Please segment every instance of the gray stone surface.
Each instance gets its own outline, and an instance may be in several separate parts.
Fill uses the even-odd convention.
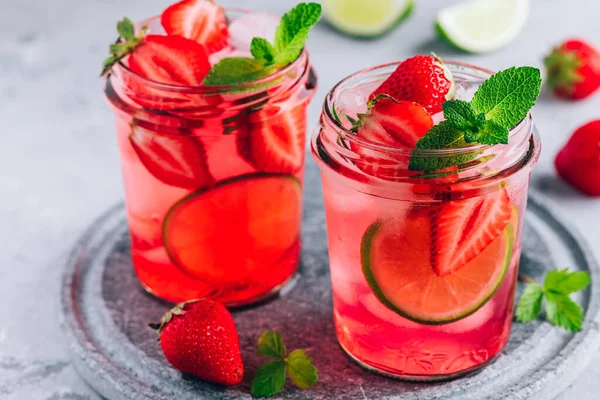
[[[0,0],[0,195],[0,300],[0,398],[8,400],[80,400],[97,398],[68,364],[66,344],[57,322],[58,297],[63,257],[86,227],[102,212],[122,198],[122,193],[112,117],[101,95],[97,74],[108,43],[114,36],[114,23],[124,15],[139,19],[159,12],[170,0],[17,0]],[[310,124],[316,124],[321,100],[329,88],[347,74],[370,65],[404,58],[417,52],[436,51],[440,56],[473,63],[495,69],[524,64],[541,65],[540,59],[550,46],[568,36],[581,36],[600,45],[600,32],[597,25],[600,2],[585,0],[532,0],[532,10],[527,26],[516,41],[501,51],[488,55],[466,55],[451,50],[434,40],[431,24],[433,12],[450,2],[446,0],[420,0],[414,17],[390,35],[376,42],[354,40],[340,36],[323,25],[317,28],[309,42],[314,64],[319,74],[319,90],[310,109]],[[533,186],[562,206],[564,217],[572,221],[589,240],[596,257],[600,256],[600,201],[581,196],[556,179],[552,165],[553,156],[575,127],[591,118],[600,118],[599,97],[581,103],[565,103],[545,94],[533,112],[543,140],[542,158],[533,175]],[[600,391],[600,354],[595,353],[593,360],[580,377],[559,399],[593,400]],[[222,0],[221,4],[243,6],[280,13],[291,7],[295,0]]]
[[[594,285],[577,299],[586,310],[585,328],[577,335],[564,333],[539,320],[529,324],[514,324],[509,342],[498,359],[478,374],[444,383],[426,384],[399,382],[369,373],[353,363],[337,345],[331,312],[331,303],[324,213],[317,167],[312,161],[307,167],[303,229],[303,250],[299,278],[293,287],[286,288],[282,294],[259,306],[234,311],[247,374],[241,386],[227,390],[192,379],[183,379],[180,373],[168,365],[156,343],[156,333],[147,327],[148,321],[157,321],[168,305],[150,296],[141,288],[132,270],[124,209],[118,205],[98,221],[79,242],[67,263],[62,295],[64,325],[75,365],[82,375],[99,393],[112,400],[154,400],[235,399],[250,398],[247,388],[257,366],[263,361],[255,352],[255,340],[265,329],[276,329],[282,332],[289,348],[306,348],[319,370],[320,383],[306,393],[290,387],[278,397],[285,399],[372,398],[414,400],[444,399],[449,400],[550,399],[566,387],[589,361],[600,344],[600,268],[580,241],[544,204],[544,200],[532,194],[529,200],[520,271],[540,280],[556,263],[568,263],[591,273]],[[427,362],[431,356],[424,353],[415,360]],[[524,284],[519,283],[519,296]]]

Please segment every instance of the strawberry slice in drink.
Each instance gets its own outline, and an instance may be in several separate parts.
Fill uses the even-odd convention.
[[[166,215],[163,225],[163,240],[168,253],[174,264],[191,276],[209,282],[234,284],[250,277],[258,271],[276,267],[280,263],[299,240],[301,213],[301,184],[296,178],[284,175],[267,174],[242,176],[218,183],[215,188],[195,192],[176,203]]]
[[[480,253],[497,237],[501,234],[509,222],[512,214],[512,205],[508,194],[504,188],[494,193],[474,198],[444,202],[429,211],[430,216],[432,244],[430,257],[432,266],[436,274],[440,276],[451,274],[463,267]]]
[[[197,42],[178,36],[147,35],[143,41],[125,61],[131,71],[145,79],[161,84],[186,87],[194,87],[201,86],[203,81],[211,67],[205,48]],[[199,94],[188,95],[174,90],[163,89],[158,85],[154,85],[136,76],[125,74],[124,78],[129,97],[142,106],[151,109],[169,111],[183,109],[200,109],[210,107],[221,101],[219,96],[210,96],[204,97]]]
[[[207,52],[211,54],[219,51],[226,47],[228,42],[228,29],[226,17],[223,9],[216,4],[211,0],[183,0],[168,7],[161,15],[161,23],[163,27],[168,35],[179,35],[199,43],[205,47]]]
[[[236,140],[238,152],[242,158],[259,171],[271,173],[284,173],[295,174],[301,169],[304,161],[305,149],[306,115],[306,104],[302,103],[289,110],[285,110],[275,106],[268,106],[263,110],[248,116],[248,125],[246,131],[238,133]]]
[[[155,178],[168,185],[182,188],[199,189],[213,186],[215,182],[207,166],[207,156],[203,144],[199,138],[191,135],[162,133],[151,131],[133,123],[131,133],[129,137],[132,146],[144,166]]]
[[[415,147],[416,143],[426,134],[433,125],[433,121],[431,116],[424,107],[414,102],[398,101],[386,95],[380,95],[369,102],[369,110],[366,114],[362,114],[357,124],[353,129],[358,137],[373,143],[394,148],[404,148],[408,151]],[[357,167],[369,175],[388,180],[392,180],[409,176],[415,172],[408,171],[409,155],[399,155],[384,151],[372,149],[360,143],[351,141],[350,148],[361,157],[354,162]]]
[[[376,221],[367,230],[363,236],[361,248],[361,262],[364,275],[374,294],[382,304],[402,316],[419,323],[436,325],[453,322],[466,317],[480,309],[492,296],[501,284],[513,257],[513,244],[516,237],[519,221],[517,208],[508,202],[508,223],[498,223],[496,218],[482,218],[478,222],[492,225],[484,228],[470,227],[471,237],[456,256],[461,262],[471,258],[459,268],[441,276],[432,264],[432,250],[436,251],[437,234],[433,226],[429,208],[414,208],[407,217]],[[494,214],[504,221],[504,206],[497,208],[486,205],[481,208],[491,212],[502,209]],[[478,251],[474,257],[465,257],[467,253],[472,254],[476,247]],[[489,240],[502,225],[504,225],[497,235]],[[455,248],[462,243],[447,243]],[[466,204],[462,210],[468,213]]]

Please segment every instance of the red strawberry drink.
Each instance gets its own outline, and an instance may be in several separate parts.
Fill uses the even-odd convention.
[[[521,115],[504,118],[504,104],[487,104],[489,92],[497,92],[499,97],[512,104],[511,90],[515,85],[520,94],[530,89],[519,88],[522,81],[538,86],[533,101],[539,91],[539,71],[526,67],[501,72],[508,82],[503,89],[497,89],[489,71],[458,63],[448,63],[426,56],[430,65],[423,69],[414,59],[367,69],[345,79],[328,94],[324,106],[320,130],[312,140],[312,151],[321,168],[327,221],[335,325],[339,342],[349,355],[366,368],[403,379],[432,380],[454,377],[480,368],[499,354],[509,337],[530,171],[539,156],[540,144],[528,112],[533,102],[519,111]],[[506,143],[493,144],[493,136]]]
[[[159,17],[138,25],[135,30],[128,19],[119,23],[120,38],[104,65],[107,74],[105,93],[115,112],[134,267],[143,286],[158,297],[175,302],[211,296],[228,305],[247,304],[274,293],[294,276],[299,261],[302,193],[302,172],[304,164],[306,124],[306,108],[314,93],[316,82],[307,51],[300,48],[295,54],[284,57],[279,53],[289,43],[278,37],[278,26],[287,23],[274,16],[222,9],[209,0],[186,0],[170,7]],[[264,38],[260,44],[267,48],[261,54],[254,49],[253,37]],[[273,41],[274,34],[278,49],[263,42]],[[287,29],[293,39],[294,30]]]

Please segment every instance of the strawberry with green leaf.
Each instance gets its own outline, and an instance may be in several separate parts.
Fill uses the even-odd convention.
[[[307,355],[305,350],[295,350],[286,355],[286,349],[281,334],[276,331],[266,331],[260,337],[258,341],[258,351],[260,355],[274,359],[259,367],[252,382],[251,392],[253,397],[270,397],[279,393],[285,384],[287,374],[295,385],[302,389],[306,389],[314,385],[318,380],[317,370],[312,363],[312,359]]]
[[[557,46],[544,59],[544,63],[547,70],[547,83],[557,95],[568,99],[579,100],[584,99],[595,93],[600,87],[600,52],[593,46],[585,41],[578,39],[570,39]]]

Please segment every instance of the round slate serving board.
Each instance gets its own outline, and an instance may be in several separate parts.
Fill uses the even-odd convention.
[[[424,384],[395,381],[363,370],[346,356],[337,343],[333,324],[324,211],[317,166],[309,159],[306,173],[305,210],[303,233],[303,249],[299,278],[278,296],[262,304],[234,311],[234,316],[238,327],[246,370],[244,384],[235,388],[226,389],[184,376],[167,364],[158,346],[156,333],[147,327],[149,321],[158,321],[170,305],[152,297],[141,288],[131,266],[126,218],[123,205],[117,205],[98,219],[76,245],[67,263],[62,291],[62,318],[75,366],[86,381],[103,396],[111,400],[148,400],[249,399],[249,382],[261,360],[256,354],[255,347],[258,336],[267,329],[281,330],[289,348],[306,348],[319,370],[320,382],[313,388],[305,392],[288,385],[278,399],[374,399],[378,398],[410,400],[453,399],[469,400],[494,399],[551,399],[572,382],[595,353],[600,344],[600,271],[582,239],[535,193],[530,194],[520,270],[538,279],[555,266],[590,271],[593,285],[576,299],[586,310],[584,329],[578,334],[569,334],[540,321],[528,324],[514,323],[509,342],[499,358],[477,374],[449,382]],[[519,282],[519,295],[524,287]]]

